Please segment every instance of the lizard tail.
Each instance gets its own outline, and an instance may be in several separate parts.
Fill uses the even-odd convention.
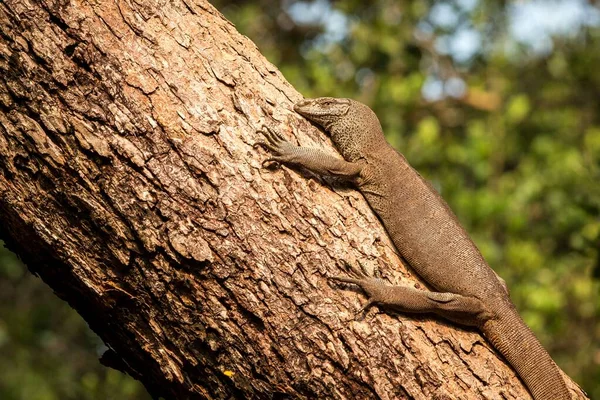
[[[486,337],[500,352],[514,368],[529,390],[535,400],[571,400],[571,396],[559,368],[554,362],[530,329],[523,321],[514,307],[511,303],[506,310],[497,318],[489,320],[483,325],[482,330]]]

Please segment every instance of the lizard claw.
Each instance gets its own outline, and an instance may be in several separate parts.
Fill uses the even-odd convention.
[[[287,143],[287,140],[277,133],[270,128],[265,125],[263,125],[261,129],[256,132],[258,133],[262,133],[267,140],[260,140],[254,144],[254,146],[259,145],[263,146],[272,151],[277,152],[279,147],[281,147],[282,144]]]
[[[356,278],[341,276],[333,276],[328,279],[340,282],[349,284],[353,284],[361,288],[369,297],[373,297],[374,288],[386,285],[382,279],[367,277]]]
[[[276,151],[276,148],[270,143],[264,140],[258,140],[253,144],[253,148],[261,147],[265,148],[270,151]]]
[[[360,286],[362,281],[361,279],[351,278],[352,277],[338,276],[332,276],[328,278],[335,281],[346,283],[353,284]]]
[[[274,145],[277,145],[281,143],[286,142],[285,138],[278,133],[273,130],[265,125],[261,128],[265,130],[261,131],[267,138],[270,143]]]
[[[362,319],[371,307],[376,304],[376,301],[372,299],[368,299],[368,301],[357,311],[356,315],[361,315],[361,319]]]
[[[281,165],[280,161],[275,157],[271,157],[262,161],[261,166],[264,168],[279,168]]]

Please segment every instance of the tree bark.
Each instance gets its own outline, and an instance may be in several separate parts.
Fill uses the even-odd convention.
[[[173,399],[198,398],[247,398],[518,399],[531,398],[513,371],[478,333],[431,317],[378,312],[376,308],[361,319],[355,314],[365,299],[359,294],[328,284],[327,276],[347,273],[348,265],[381,274],[392,283],[423,285],[401,262],[381,225],[358,192],[300,171],[262,168],[265,152],[251,145],[260,137],[255,131],[265,124],[289,137],[295,127],[297,142],[335,152],[326,136],[292,111],[292,104],[302,98],[271,63],[205,0],[144,1],[6,0],[0,3],[0,216],[2,239],[61,297],[77,310],[110,348],[101,361],[139,378],[153,395]],[[570,381],[570,386],[584,399],[582,392]]]

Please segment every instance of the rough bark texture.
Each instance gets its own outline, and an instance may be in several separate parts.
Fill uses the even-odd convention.
[[[69,302],[112,349],[102,361],[140,379],[153,394],[173,398],[314,398],[517,399],[530,398],[515,374],[478,334],[439,320],[420,316],[394,315],[372,311],[362,321],[354,316],[364,299],[361,295],[329,286],[326,277],[345,272],[345,265],[361,266],[368,271],[378,270],[393,283],[415,284],[418,280],[401,263],[385,233],[359,193],[286,168],[271,171],[260,167],[266,153],[251,147],[263,122],[290,138],[292,126],[298,129],[297,142],[334,151],[325,136],[290,109],[301,97],[248,39],[203,0],[143,1],[8,1],[0,2],[0,220],[2,237],[62,298]]]

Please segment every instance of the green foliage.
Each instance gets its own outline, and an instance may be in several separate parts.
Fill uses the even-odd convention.
[[[104,367],[97,361],[104,344],[92,333],[79,315],[65,303],[54,295],[51,289],[27,271],[15,256],[6,250],[0,241],[0,398],[4,400],[41,400],[150,399],[142,384],[119,372]]]

